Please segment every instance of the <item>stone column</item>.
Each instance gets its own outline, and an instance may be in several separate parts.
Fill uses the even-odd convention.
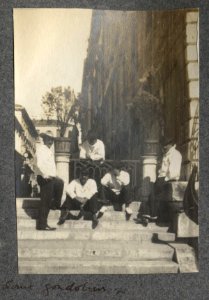
[[[143,173],[143,179],[148,178],[150,182],[155,182],[156,180],[156,174],[157,158],[156,156],[142,156]]]
[[[64,188],[62,197],[62,201],[61,203],[62,205],[66,198],[66,186],[69,182],[69,170],[70,156],[69,154],[57,153],[56,152],[55,161],[56,159],[57,176],[64,180]]]
[[[194,164],[198,164],[199,160],[198,149],[199,119],[199,12],[196,11],[186,12],[186,42],[185,46],[186,54],[186,71],[187,77],[188,99],[186,105],[189,114],[187,118],[184,118],[184,123],[182,128],[184,128],[184,132],[181,143],[181,152],[183,156],[183,165],[182,163],[184,177],[188,180],[191,173],[193,163]]]
[[[64,180],[64,190],[62,198],[62,203],[66,197],[66,193],[65,192],[66,188],[66,184],[70,183],[69,182],[69,171],[70,153],[70,149],[71,143],[70,139],[61,137],[55,139],[55,157],[57,172],[57,176]]]
[[[143,174],[142,193],[142,201],[147,201],[153,185],[156,180],[156,172],[157,160],[157,156],[142,156],[142,166]]]
[[[158,140],[156,139],[146,139],[144,143],[144,154],[142,157],[142,166],[143,174],[142,193],[142,201],[147,201],[150,194],[152,190],[153,185],[156,180],[156,168],[157,164],[158,144]]]
[[[57,172],[57,176],[61,178],[65,183],[69,183],[69,169],[70,155],[64,154],[62,154],[56,153],[56,162]]]

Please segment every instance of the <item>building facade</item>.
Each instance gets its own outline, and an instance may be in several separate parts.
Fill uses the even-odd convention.
[[[82,93],[81,94],[86,116],[83,123],[83,129],[95,128],[106,146],[107,158],[112,159],[120,159],[139,160],[145,157],[159,157],[159,146],[162,136],[168,136],[175,139],[177,146],[183,156],[182,180],[188,179],[192,165],[198,163],[199,102],[199,71],[198,48],[198,10],[177,10],[175,11],[146,11],[140,12],[118,11],[93,11],[91,31],[87,56],[84,67]]]
[[[30,196],[31,194],[30,177],[33,172],[32,168],[33,160],[35,153],[36,149],[36,145],[38,134],[33,123],[24,107],[20,105],[15,105],[15,156],[16,190],[16,196],[21,197]]]

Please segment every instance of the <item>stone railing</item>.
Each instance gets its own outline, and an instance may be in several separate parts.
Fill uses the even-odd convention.
[[[70,162],[70,169],[69,167],[70,175],[70,179],[78,178],[81,170],[84,169],[88,169],[90,178],[94,178],[97,182],[99,184],[101,178],[110,170],[112,166],[113,160],[107,160],[102,163],[97,163],[84,160],[75,159],[71,159]],[[139,160],[122,160],[121,162],[124,167],[122,168],[125,170],[130,174],[130,194],[131,198],[135,201],[139,201],[140,191],[141,191],[142,175],[142,170],[141,161]]]

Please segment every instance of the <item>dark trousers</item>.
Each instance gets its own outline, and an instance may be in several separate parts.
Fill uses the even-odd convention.
[[[166,222],[170,221],[169,220],[169,213],[168,202],[172,196],[172,191],[171,186],[169,181],[165,181],[165,177],[159,177],[154,184],[153,190],[150,195],[147,204],[147,208],[145,213],[147,213],[152,217],[158,217],[159,221]]]
[[[129,195],[129,189],[127,186],[123,186],[120,192],[120,194],[116,194],[109,188],[105,186],[102,186],[101,189],[100,194],[101,198],[105,200],[109,200],[110,202],[113,206],[115,210],[119,210],[120,211],[122,210],[122,206],[124,203],[127,208],[131,202]]]
[[[53,205],[54,208],[60,208],[64,184],[63,180],[57,177],[55,177],[48,179],[44,179],[42,176],[38,175],[37,177],[37,181],[40,187],[40,198],[39,215],[37,225],[37,227],[42,228],[43,226],[43,228],[47,226],[47,220],[50,209]]]
[[[72,199],[68,194],[66,198],[66,199],[61,208],[61,209],[65,211],[66,210],[80,210],[81,208],[82,207],[84,211],[90,212],[92,216],[93,215],[96,214],[101,207],[101,205],[98,201],[98,196],[99,195],[95,194],[88,200],[87,200],[85,204],[82,203],[76,199]]]

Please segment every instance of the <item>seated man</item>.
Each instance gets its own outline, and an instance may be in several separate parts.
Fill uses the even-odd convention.
[[[84,214],[84,210],[90,212],[92,216],[92,226],[93,230],[98,224],[98,220],[96,214],[99,208],[101,207],[98,201],[98,195],[97,186],[95,180],[89,178],[88,173],[89,172],[85,170],[81,172],[79,179],[75,179],[70,182],[66,188],[66,192],[67,196],[66,199],[61,208],[62,212],[58,224],[59,225],[63,224],[67,218],[70,210],[76,209],[80,209],[80,212],[77,218],[78,219]]]
[[[147,226],[148,220],[152,221],[157,220],[161,222],[167,222],[169,217],[168,212],[168,208],[164,197],[169,197],[170,189],[169,182],[174,181],[179,181],[180,176],[182,157],[181,153],[176,149],[176,145],[174,143],[172,139],[166,139],[163,144],[164,153],[162,161],[161,167],[158,173],[158,176],[154,185],[153,193],[150,196],[147,205],[148,214],[145,214],[142,216],[143,220],[142,220]]]
[[[113,204],[115,210],[122,211],[122,206],[125,202],[126,209],[125,207],[126,216],[126,219],[129,220],[132,213],[132,210],[128,207],[131,202],[131,201],[129,197],[129,189],[130,177],[129,173],[123,170],[122,169],[121,163],[115,163],[111,171],[105,174],[103,178],[101,180],[101,186],[102,184],[101,191],[102,195],[101,196],[104,200],[109,201]]]
[[[105,160],[105,149],[104,144],[101,140],[97,139],[97,135],[94,130],[90,130],[87,135],[87,139],[80,147],[80,159],[88,159],[94,161],[100,162],[104,160]]]

